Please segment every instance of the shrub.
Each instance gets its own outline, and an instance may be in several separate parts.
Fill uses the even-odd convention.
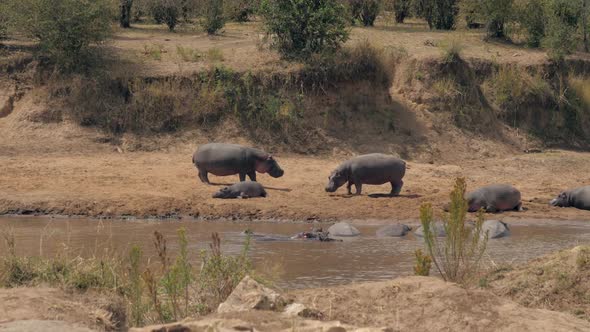
[[[346,29],[346,11],[344,6],[336,0],[263,0],[261,12],[265,19],[265,29],[271,40],[271,45],[279,51],[285,58],[297,58],[308,59],[313,53],[331,52],[337,50],[348,38],[348,33]]]
[[[41,53],[55,63],[61,69],[65,71],[84,69],[91,64],[91,60],[95,53],[92,45],[102,42],[110,36],[111,30],[111,18],[113,17],[109,0],[23,0],[11,2],[10,11],[11,20],[15,21],[11,24],[16,30],[38,40]]]
[[[521,6],[519,8],[517,15],[520,26],[526,32],[527,38],[526,36],[527,44],[531,47],[539,47],[545,35],[546,16],[545,16],[543,4],[542,0],[528,0]]]
[[[483,0],[481,4],[482,15],[486,23],[487,33],[489,37],[500,38],[506,37],[505,24],[512,18],[513,12],[513,0]]]
[[[577,31],[581,13],[580,3],[575,1],[567,0],[547,0],[546,11],[547,11],[546,34],[542,42],[547,49],[550,57],[557,60],[561,59],[566,55],[571,53],[577,48],[579,37]]]
[[[178,22],[179,17],[183,12],[183,0],[152,0],[148,6],[154,20],[158,24],[165,23],[168,27],[170,31],[174,31]]]
[[[224,26],[223,9],[223,0],[205,0],[203,11],[203,20],[200,22],[203,28],[209,35],[214,34]]]
[[[417,249],[414,254],[415,254],[416,264],[414,268],[415,275],[420,276],[429,276],[432,262],[432,260],[429,255],[425,255],[421,249]]]
[[[259,0],[224,0],[224,16],[229,20],[240,22],[245,22],[249,21],[251,17],[259,7]]]
[[[196,62],[200,61],[203,57],[202,53],[195,49],[187,48],[177,45],[177,53],[183,61],[190,62]]]
[[[357,19],[365,26],[373,26],[376,19],[380,11],[380,0],[350,0],[350,7],[352,18],[356,20]]]
[[[473,231],[467,226],[465,220],[468,207],[464,196],[466,187],[464,179],[458,178],[450,196],[451,200],[449,213],[444,219],[443,223],[446,235],[442,240],[435,235],[434,226],[433,211],[430,204],[423,204],[420,209],[420,217],[424,232],[425,247],[442,278],[446,281],[464,283],[473,279],[477,274],[479,267],[479,263],[486,249],[488,235],[483,233],[482,227],[483,221],[483,211],[479,212]]]
[[[411,0],[394,0],[393,7],[395,14],[395,19],[396,23],[403,23],[406,17],[410,15]]]
[[[450,30],[454,28],[455,22],[455,18],[458,12],[457,0],[415,0],[415,9],[418,16],[425,19],[431,29]]]

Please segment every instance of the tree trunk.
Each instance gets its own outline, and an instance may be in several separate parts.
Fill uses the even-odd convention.
[[[120,5],[121,12],[120,19],[120,26],[123,28],[130,28],[131,13],[132,3],[133,5],[133,0],[121,0]]]
[[[583,28],[583,40],[584,48],[585,52],[589,52],[590,48],[588,38],[588,24],[587,20],[588,16],[588,0],[584,0],[583,3],[582,23],[583,25],[582,30]]]

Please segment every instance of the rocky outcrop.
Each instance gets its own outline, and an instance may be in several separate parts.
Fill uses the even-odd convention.
[[[263,310],[282,311],[289,303],[289,301],[285,300],[282,296],[273,290],[262,285],[247,275],[237,286],[227,299],[219,305],[217,311],[218,313],[239,312],[254,310]]]

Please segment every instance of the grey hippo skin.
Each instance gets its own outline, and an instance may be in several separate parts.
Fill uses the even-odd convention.
[[[403,184],[402,178],[404,177],[406,169],[406,164],[403,160],[389,155],[376,153],[358,156],[344,162],[335,169],[329,177],[329,182],[325,189],[328,192],[334,192],[340,187],[348,182],[347,187],[349,195],[353,184],[355,186],[357,195],[361,194],[363,184],[380,185],[390,182],[392,187],[391,196],[397,196],[401,191]]]
[[[514,210],[522,211],[521,194],[517,189],[510,185],[502,184],[495,184],[482,187],[474,191],[467,194],[466,198],[468,202],[468,212],[476,212],[482,208],[487,212],[491,212],[491,213],[503,211]]]
[[[406,225],[402,224],[399,224],[395,225],[390,225],[384,226],[380,228],[376,231],[376,236],[379,237],[401,237],[405,236],[408,232],[412,230],[412,228]]]
[[[445,237],[446,233],[444,225],[440,222],[435,222],[432,230],[433,230],[435,237]],[[418,237],[424,237],[424,231],[423,226],[420,226],[415,230],[414,235]]]
[[[561,193],[554,199],[550,201],[550,205],[561,207],[574,207],[580,209],[586,210],[590,210],[590,186],[581,187],[565,191]]]
[[[221,189],[213,195],[213,198],[221,198],[223,199],[240,198],[265,197],[268,196],[264,188],[260,183],[251,181],[243,181]]]
[[[488,239],[495,239],[504,237],[510,235],[510,230],[507,224],[501,221],[497,220],[486,220],[482,226],[482,236],[488,235]]]
[[[360,232],[353,226],[347,223],[343,222],[340,222],[333,225],[328,228],[328,234],[332,236],[341,237],[352,237],[360,235]]]
[[[283,176],[284,172],[270,154],[258,149],[233,144],[215,143],[211,143],[200,146],[194,154],[192,160],[198,170],[198,176],[203,183],[210,184],[208,177],[208,172],[218,176],[225,176],[239,174],[240,181],[245,181],[247,175],[252,181],[256,181],[256,172],[261,173],[267,173],[271,176],[277,178]]]

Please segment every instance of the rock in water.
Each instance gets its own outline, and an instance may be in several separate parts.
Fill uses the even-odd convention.
[[[329,227],[328,230],[329,235],[339,237],[352,237],[360,235],[360,233],[355,227],[350,225],[350,224],[343,222],[339,222]]]
[[[239,312],[254,310],[267,310],[278,311],[282,310],[289,303],[282,296],[273,290],[262,285],[246,275],[230,295],[227,300],[219,305],[217,311],[218,313]]]
[[[446,234],[443,223],[437,222],[434,225],[433,231],[434,231],[436,237],[442,237],[446,236]],[[419,226],[414,233],[415,236],[420,237],[424,237],[424,231],[422,226]]]
[[[403,224],[398,224],[400,225],[390,225],[384,226],[380,228],[376,231],[376,236],[379,237],[402,237],[406,235],[410,230],[411,232],[411,227],[408,226]]]
[[[486,220],[482,226],[482,236],[485,236],[486,231],[488,235],[488,239],[492,239],[501,238],[510,235],[510,230],[507,224],[501,221],[495,220]]]

